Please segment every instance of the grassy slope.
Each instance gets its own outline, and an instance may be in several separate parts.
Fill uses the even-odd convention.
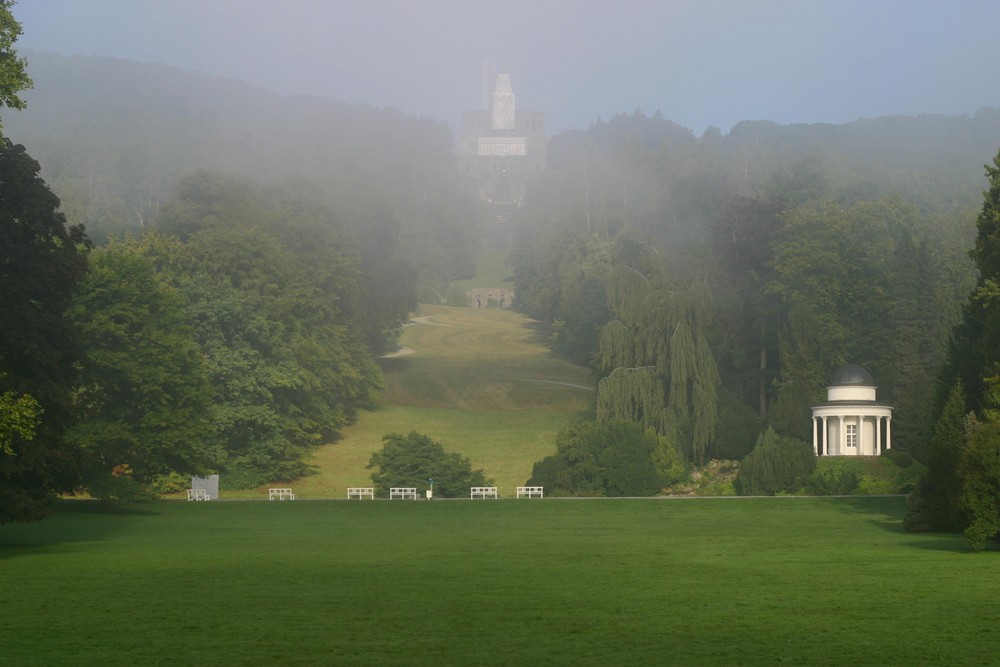
[[[462,293],[471,288],[508,287],[513,288],[512,280],[508,281],[512,276],[513,271],[507,263],[509,255],[506,251],[493,251],[483,251],[477,262],[476,267],[476,276],[471,279],[454,281],[450,286],[454,290]]]
[[[328,664],[805,665],[976,665],[988,663],[998,641],[996,592],[1000,587],[995,551],[971,555],[961,536],[902,534],[903,498],[471,501],[407,502],[159,503],[139,512],[104,514],[92,502],[66,502],[52,519],[37,524],[0,526],[0,611],[4,620],[0,663],[13,665]]]
[[[499,487],[501,494],[510,494],[530,476],[533,463],[554,451],[555,434],[568,422],[585,414],[593,401],[592,381],[587,370],[556,358],[537,339],[527,318],[509,311],[422,305],[419,322],[405,329],[400,343],[415,353],[380,361],[388,385],[379,409],[361,414],[356,424],[345,430],[342,441],[319,448],[312,462],[319,472],[291,484],[301,497],[344,497],[347,487],[370,485],[370,478],[365,466],[372,452],[380,447],[385,433],[419,431],[443,443],[446,449],[470,458],[474,467],[483,468]]]

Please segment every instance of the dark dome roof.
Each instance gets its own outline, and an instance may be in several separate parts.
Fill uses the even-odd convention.
[[[834,372],[830,379],[829,386],[842,386],[846,385],[867,386],[875,386],[872,376],[863,367],[856,365],[846,365]]]

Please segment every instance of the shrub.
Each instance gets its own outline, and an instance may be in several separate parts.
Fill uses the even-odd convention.
[[[976,550],[982,550],[988,541],[1000,539],[1000,421],[990,421],[985,423],[973,423],[970,429],[969,445],[961,462],[961,471],[964,482],[961,498],[963,507],[968,514],[968,520],[964,530],[965,535],[971,546]]]
[[[846,459],[830,458],[824,458],[817,461],[817,466],[815,470],[807,479],[804,485],[806,491],[811,495],[848,495],[854,493],[858,487],[861,476],[855,468],[850,464],[855,462]]]
[[[968,523],[962,500],[963,481],[959,468],[966,446],[965,392],[961,383],[957,381],[951,391],[934,428],[929,448],[926,471],[917,484],[914,493],[915,497],[908,500],[908,512],[904,519],[904,527],[909,531],[961,531]]]
[[[654,461],[659,460],[670,470],[677,474],[679,455],[663,440],[650,431],[643,431],[640,425],[630,422],[612,420],[605,422],[583,422],[565,427],[557,437],[557,453],[536,463],[527,485],[544,486],[550,495],[609,496],[653,496],[662,489],[662,478]]]
[[[734,496],[738,495],[733,482],[729,480],[723,480],[712,480],[704,484],[697,487],[695,491],[695,495],[700,496],[712,497],[719,496]]]
[[[896,493],[897,489],[893,480],[873,475],[863,475],[859,480],[856,491],[857,495],[884,495]]]
[[[799,491],[816,466],[816,458],[810,445],[802,441],[777,435],[770,426],[767,431],[761,434],[753,451],[741,462],[739,472],[733,484],[738,495],[774,495],[778,493],[794,493]]]
[[[127,504],[153,501],[156,496],[147,485],[135,479],[131,468],[126,464],[121,464],[108,473],[102,470],[86,470],[84,476],[84,480],[87,492],[93,497],[110,504]]]
[[[406,435],[395,433],[384,435],[382,449],[372,454],[367,468],[374,469],[371,475],[377,494],[387,495],[391,487],[416,487],[421,494],[429,488],[433,478],[434,494],[443,497],[466,497],[470,487],[490,485],[481,469],[473,470],[469,459],[454,453],[447,453],[442,444],[414,431]]]
[[[914,462],[914,458],[908,451],[893,449],[887,449],[882,454],[883,457],[893,463],[897,468],[909,468]]]

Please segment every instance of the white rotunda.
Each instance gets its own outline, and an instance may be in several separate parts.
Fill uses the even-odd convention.
[[[827,388],[827,401],[812,407],[814,453],[819,456],[877,456],[891,447],[891,418],[893,407],[876,401],[876,387],[870,374],[863,368],[857,365],[847,365],[834,372]]]

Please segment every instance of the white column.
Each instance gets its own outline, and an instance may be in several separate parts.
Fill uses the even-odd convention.
[[[846,436],[844,424],[844,417],[845,416],[841,415],[838,417],[839,421],[839,426],[837,442],[837,449],[836,454],[841,455],[845,449],[845,440]]]
[[[858,423],[857,428],[857,446],[856,453],[860,456],[863,452],[863,415],[859,414],[857,416]]]
[[[829,456],[829,438],[828,429],[827,418],[825,415],[821,417],[821,424],[823,443],[823,455]]]
[[[887,416],[886,431],[886,449],[891,449],[891,415]]]
[[[875,455],[878,456],[881,454],[881,425],[882,417],[876,414],[875,419],[875,423],[876,445]]]
[[[814,455],[818,455],[818,444],[817,423],[817,419],[814,415],[812,419],[813,433],[813,447]]]

